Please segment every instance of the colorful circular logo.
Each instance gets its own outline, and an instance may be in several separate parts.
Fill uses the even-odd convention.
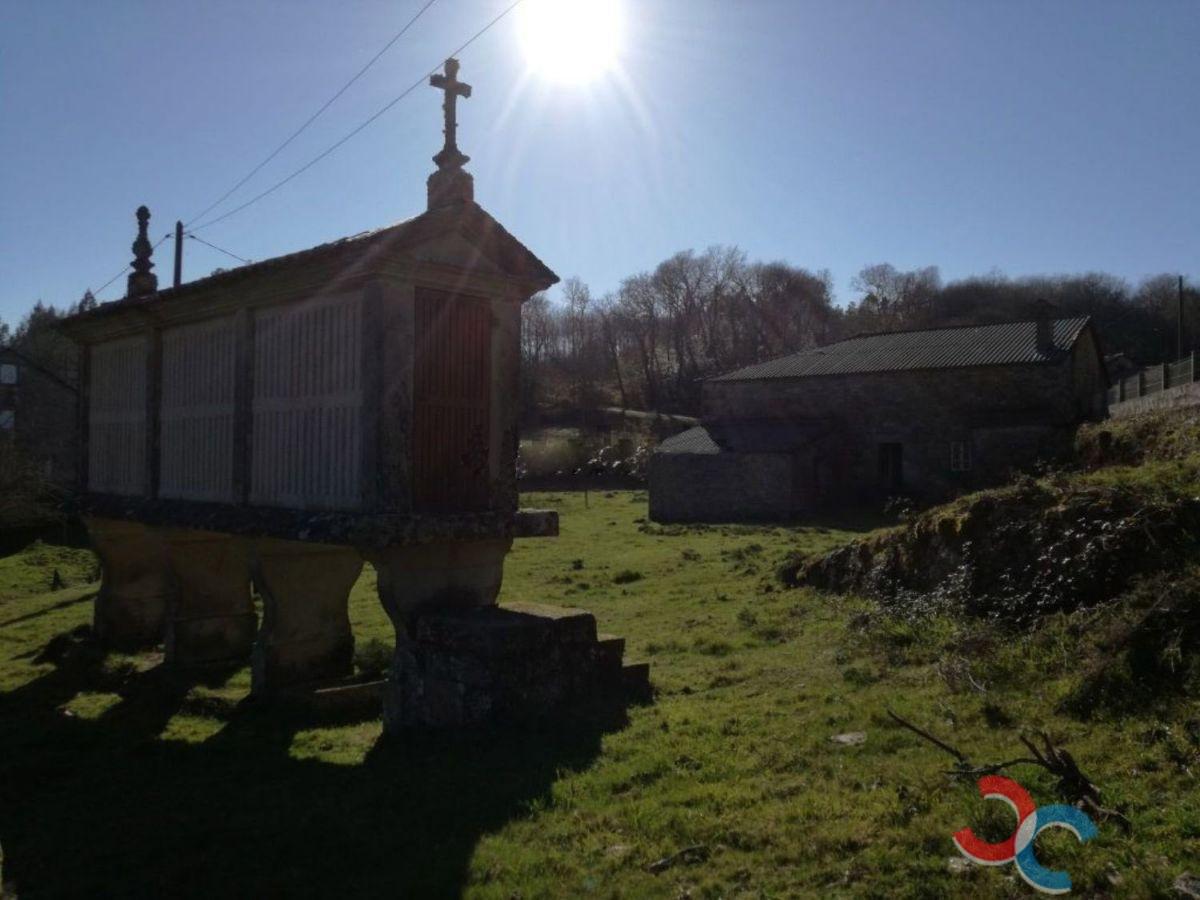
[[[1042,867],[1034,853],[1034,840],[1044,830],[1051,827],[1061,827],[1071,832],[1082,844],[1098,835],[1097,825],[1086,814],[1072,806],[1061,804],[1037,807],[1026,790],[1014,780],[991,774],[979,779],[978,786],[982,798],[1005,801],[1015,812],[1018,824],[1012,835],[1004,841],[996,843],[985,842],[976,837],[970,828],[964,828],[953,835],[955,846],[969,859],[983,865],[1003,865],[1011,862],[1015,864],[1022,879],[1039,891],[1056,894],[1067,893],[1071,888],[1071,879],[1067,872]]]

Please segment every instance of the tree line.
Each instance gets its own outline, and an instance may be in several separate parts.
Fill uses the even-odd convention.
[[[860,297],[842,308],[834,304],[831,274],[777,262],[755,262],[736,247],[716,246],[701,252],[679,252],[651,270],[625,278],[615,292],[596,298],[578,278],[567,279],[558,304],[539,293],[525,305],[522,329],[522,401],[526,410],[612,405],[668,412],[697,413],[701,380],[747,365],[865,333],[1029,318],[1038,299],[1049,301],[1057,317],[1092,316],[1106,354],[1122,354],[1129,364],[1146,365],[1176,356],[1177,276],[1166,274],[1145,278],[1136,285],[1105,273],[1011,278],[998,272],[943,283],[936,265],[905,271],[886,263],[865,266],[851,282]],[[1184,353],[1200,335],[1199,291],[1184,287]]]
[[[78,380],[78,352],[76,344],[58,331],[57,324],[65,317],[95,308],[98,303],[90,291],[86,291],[81,300],[62,309],[38,301],[14,328],[0,319],[0,347],[10,347],[45,370],[74,386]]]
[[[1049,301],[1058,316],[1092,316],[1107,354],[1122,354],[1130,365],[1147,365],[1176,357],[1177,275],[1150,276],[1135,284],[1106,273],[1010,278],[999,271],[944,283],[935,265],[906,271],[885,263],[864,266],[851,283],[859,298],[842,307],[835,305],[831,274],[777,262],[753,262],[737,247],[715,246],[701,252],[681,251],[648,271],[625,278],[615,292],[596,298],[579,278],[567,278],[558,304],[539,293],[525,304],[522,325],[522,400],[525,410],[613,405],[666,412],[697,413],[701,380],[748,365],[868,332],[1026,319],[1037,299]],[[90,293],[63,310],[39,301],[13,329],[0,320],[0,347],[9,345],[72,384],[77,379],[75,345],[53,327],[63,317],[97,305]],[[1200,341],[1200,290],[1184,285],[1184,353]]]

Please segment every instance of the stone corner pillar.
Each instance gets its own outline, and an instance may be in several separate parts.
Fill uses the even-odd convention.
[[[101,586],[94,605],[94,632],[102,644],[121,650],[132,650],[155,646],[163,641],[167,610],[175,586],[167,564],[165,546],[153,530],[138,522],[90,517],[84,517],[84,523],[94,549],[101,562],[102,576]]]
[[[245,661],[250,655],[257,628],[257,620],[250,591],[250,563],[247,541],[229,534],[197,530],[165,527],[157,529],[166,547],[166,557],[178,588],[168,609],[165,646],[167,663],[179,666],[217,665]]]
[[[258,539],[252,545],[253,580],[263,600],[263,619],[252,654],[252,693],[263,695],[290,685],[338,678],[352,673],[354,645],[348,610],[349,594],[361,572],[364,559],[351,547],[273,539]]]
[[[414,720],[413,698],[423,682],[421,655],[417,643],[416,625],[419,614],[433,610],[465,610],[495,606],[502,583],[504,560],[512,545],[511,537],[395,546],[364,550],[364,556],[376,568],[379,597],[395,628],[396,642],[391,672],[383,693],[385,730],[396,731],[409,726]]]

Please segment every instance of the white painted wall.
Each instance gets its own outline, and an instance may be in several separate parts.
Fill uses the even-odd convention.
[[[362,506],[361,476],[362,454],[362,295],[355,293],[262,309],[256,313],[251,481],[251,504],[316,509],[356,509]]]
[[[233,438],[236,356],[236,336],[233,316],[164,330],[162,338],[162,384],[160,426],[160,497],[219,502],[233,502]]]
[[[125,495],[140,495],[144,492],[146,465],[146,387],[148,340],[144,335],[97,344],[90,349],[90,381],[88,427],[88,487],[91,492]]]

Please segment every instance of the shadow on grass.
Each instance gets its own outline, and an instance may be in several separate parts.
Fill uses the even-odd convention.
[[[648,520],[641,523],[639,530],[645,533],[667,536],[709,532],[729,536],[748,534],[777,529],[799,531],[838,531],[854,533],[863,533],[896,525],[898,521],[895,516],[871,507],[848,506],[843,508],[814,511],[797,517],[738,521],[675,522],[661,523]]]
[[[93,601],[97,596],[97,591],[91,591],[78,597],[58,601],[38,610],[0,622],[0,628],[32,620],[62,609]]]
[[[224,720],[223,728],[201,744],[162,740],[161,730],[183,704],[190,684],[158,669],[123,682],[120,701],[94,720],[66,717],[59,708],[81,690],[97,690],[98,660],[60,662],[54,671],[0,698],[0,840],[5,851],[5,876],[22,898],[77,896],[364,896],[439,897],[459,895],[464,887],[469,860],[480,837],[527,813],[532,802],[545,797],[561,771],[586,767],[598,754],[602,732],[621,726],[621,721],[582,720],[570,726],[516,731],[429,733],[377,741],[361,764],[343,765],[289,756],[294,734],[313,723],[246,703],[204,713]]]

